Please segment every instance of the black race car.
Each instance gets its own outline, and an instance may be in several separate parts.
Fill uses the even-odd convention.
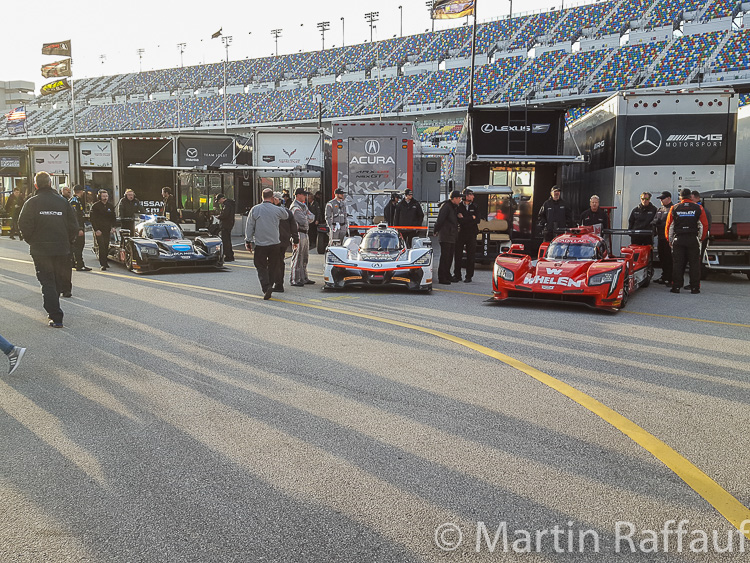
[[[193,240],[186,239],[178,225],[161,217],[151,217],[137,224],[133,233],[126,229],[119,229],[112,238],[107,257],[124,264],[131,271],[144,272],[170,268],[184,268],[223,267],[223,251],[221,238],[206,236],[198,236]]]

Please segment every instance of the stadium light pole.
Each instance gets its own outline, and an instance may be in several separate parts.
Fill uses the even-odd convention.
[[[177,127],[179,133],[181,130],[181,83],[182,82],[178,81],[178,86],[177,109]],[[186,47],[186,43],[182,42],[177,44],[180,54],[180,68],[183,69],[183,54]]]
[[[225,47],[226,54],[224,68],[223,103],[224,132],[226,135],[227,131],[227,76],[229,59],[228,54],[228,49],[232,42],[232,36],[228,35],[224,35],[221,39]]]
[[[427,0],[425,3],[428,9],[432,23],[432,32],[434,32],[435,21],[432,17],[432,11],[434,3],[434,1],[432,0]]]
[[[277,57],[278,55],[278,39],[282,34],[282,29],[273,29],[275,30],[271,30],[271,34],[274,36],[275,42],[275,51]]]
[[[368,22],[370,26],[370,42],[373,43],[373,30],[374,22],[379,21],[379,12],[370,12],[365,14],[365,18]]]
[[[321,22],[317,23],[317,28],[320,30],[322,39],[322,50],[325,50],[325,32],[330,29],[330,23],[331,22],[327,21],[325,22]]]
[[[399,4],[398,8],[400,13],[400,37],[403,37],[403,6]]]
[[[137,50],[137,54],[139,58],[139,73],[142,73],[142,58],[145,51],[145,49],[143,48],[138,48]]]
[[[342,47],[345,47],[345,19],[342,15],[340,18],[342,25]]]

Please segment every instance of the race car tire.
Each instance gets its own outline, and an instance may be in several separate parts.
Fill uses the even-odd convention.
[[[641,287],[646,288],[649,286],[654,275],[654,270],[653,259],[654,258],[650,257],[646,272],[646,279],[642,282]]]
[[[132,249],[127,249],[126,252],[125,265],[128,271],[133,272],[134,268],[133,267],[132,253]]]
[[[627,282],[629,274],[626,268],[625,274],[625,278],[626,282],[623,285],[623,296],[621,302],[620,309],[624,309],[628,303],[629,297],[629,290]]]

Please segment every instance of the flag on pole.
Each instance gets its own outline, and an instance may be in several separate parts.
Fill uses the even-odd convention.
[[[432,5],[431,16],[432,19],[453,19],[471,15],[474,13],[475,5],[475,0],[434,0]]]
[[[211,39],[214,39],[219,37],[222,35],[222,31],[223,27],[216,32],[211,35]]]
[[[26,114],[24,106],[19,106],[3,116],[9,121],[22,121],[26,120]]]
[[[71,86],[67,79],[63,78],[65,79],[54,81],[42,86],[40,90],[42,96],[50,95],[57,92],[66,90],[71,88]]]
[[[44,78],[54,77],[72,76],[71,59],[63,59],[63,60],[47,64],[41,67],[41,72]]]
[[[26,114],[24,106],[20,106],[3,116],[7,119],[6,124],[8,134],[12,135],[25,134],[26,132]]]
[[[44,55],[67,56],[71,56],[72,53],[71,48],[71,40],[55,43],[44,43],[42,49],[42,54]]]

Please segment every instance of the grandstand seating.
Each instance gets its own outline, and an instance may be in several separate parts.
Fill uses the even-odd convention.
[[[216,95],[225,84],[245,87],[226,97],[228,119],[241,125],[274,122],[298,122],[316,120],[320,110],[324,119],[357,115],[465,107],[469,98],[469,69],[452,60],[471,55],[471,26],[459,25],[450,29],[318,51],[123,74],[77,79],[75,85],[77,132],[134,131],[201,127],[203,123],[222,121],[224,114],[224,98]],[[702,64],[720,80],[736,80],[750,75],[750,30],[695,32],[695,24],[734,15],[741,5],[733,0],[606,0],[568,8],[500,19],[477,25],[476,52],[484,55],[474,77],[474,101],[478,105],[521,101],[538,91],[564,96],[583,87],[587,94],[605,95],[623,88],[671,86],[688,83]],[[72,128],[69,90],[41,98],[27,109],[30,133],[68,133]],[[692,28],[670,41],[628,43],[628,34],[621,37],[622,47],[577,47],[575,41],[625,33],[633,22],[643,30],[657,27],[682,25],[687,14],[694,14]],[[446,142],[458,135],[452,124],[439,124],[426,137]],[[404,65],[435,61],[440,69],[416,75],[404,75]],[[528,57],[530,48],[565,43],[568,47]],[[321,76],[338,76],[334,83],[318,85],[310,81]],[[391,71],[378,81],[377,63]],[[289,90],[284,80],[299,81],[298,88]],[[313,99],[317,93],[323,98],[321,109]],[[742,96],[739,104],[748,103],[748,96]]]
[[[721,38],[721,32],[711,32],[707,33],[681,37],[672,42],[663,58],[657,62],[652,74],[645,82],[645,87],[655,87],[686,83],[690,73],[702,62],[706,62],[711,56]]]

